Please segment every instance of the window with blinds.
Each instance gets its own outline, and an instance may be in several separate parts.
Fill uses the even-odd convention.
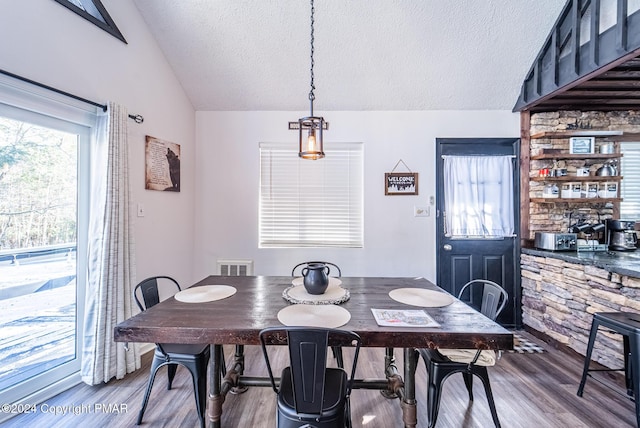
[[[620,161],[620,173],[623,177],[620,183],[620,195],[623,200],[620,204],[620,210],[621,218],[632,220],[640,220],[640,142],[621,142],[621,152],[623,156]]]
[[[295,144],[287,143],[260,143],[260,169],[259,244],[261,248],[276,247],[363,247],[363,145],[359,143],[331,143],[325,149],[326,157],[315,161],[299,159]]]

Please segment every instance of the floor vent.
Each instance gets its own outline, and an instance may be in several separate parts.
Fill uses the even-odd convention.
[[[217,274],[225,276],[253,276],[253,261],[249,260],[236,260],[222,259],[217,261]]]

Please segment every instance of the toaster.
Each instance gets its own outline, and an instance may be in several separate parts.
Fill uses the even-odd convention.
[[[534,247],[540,249],[554,251],[576,251],[577,247],[577,234],[575,233],[540,232],[535,232]]]

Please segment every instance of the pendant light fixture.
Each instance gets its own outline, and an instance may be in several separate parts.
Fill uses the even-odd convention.
[[[314,0],[311,0],[311,27],[310,74],[310,90],[309,94],[310,106],[310,115],[299,119],[297,125],[299,132],[299,158],[315,160],[323,158],[325,154],[323,150],[323,130],[329,128],[323,117],[314,116],[313,104],[315,98],[314,89],[315,91],[314,78],[314,15],[315,11],[314,4]]]

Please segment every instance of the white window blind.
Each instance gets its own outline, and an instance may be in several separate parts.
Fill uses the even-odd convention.
[[[297,145],[290,143],[260,143],[260,198],[259,231],[260,247],[363,247],[363,145],[359,143],[332,143],[325,149],[326,157],[315,161],[299,159],[297,152]]]
[[[640,220],[640,142],[621,142],[621,152],[623,156],[620,161],[620,173],[623,177],[620,183],[620,195],[623,200],[620,204],[620,212],[621,218],[631,220]]]

